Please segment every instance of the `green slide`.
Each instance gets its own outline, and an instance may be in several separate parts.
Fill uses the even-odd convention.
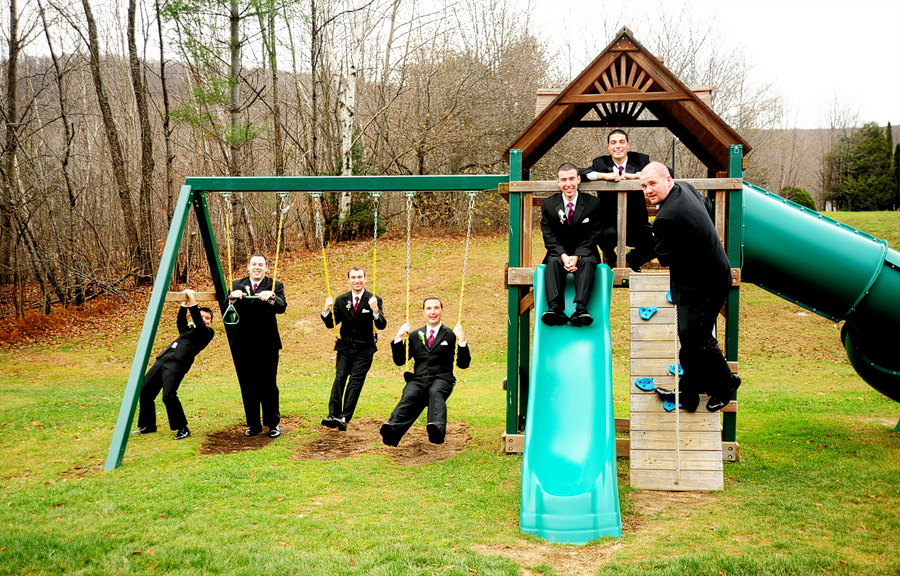
[[[590,327],[546,326],[538,318],[547,309],[542,264],[534,272],[535,323],[522,474],[520,527],[523,531],[538,535],[552,542],[580,544],[605,536],[620,537],[622,524],[618,498],[612,389],[610,315],[609,311],[613,277],[612,271],[605,265],[598,266],[591,298],[588,307],[595,320]],[[570,274],[566,289],[567,315],[573,312],[574,285]]]
[[[841,336],[852,366],[869,385],[895,401],[900,402],[900,355],[896,351],[900,335],[900,253],[889,248],[886,242],[784,199],[761,188],[745,183],[743,189],[742,280],[756,284],[796,304],[836,322],[845,321]]]

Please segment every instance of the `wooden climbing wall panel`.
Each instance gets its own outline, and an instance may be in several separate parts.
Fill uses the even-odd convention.
[[[701,396],[700,408],[693,414],[681,410],[678,417],[680,445],[680,472],[676,480],[676,411],[666,412],[661,401],[652,390],[646,391],[637,386],[638,379],[652,378],[655,387],[670,389],[675,387],[675,376],[668,369],[676,365],[676,325],[675,308],[667,299],[670,276],[666,273],[646,273],[630,275],[631,375],[630,398],[630,481],[633,488],[645,490],[694,491],[720,490],[724,488],[720,415],[705,411],[706,396]],[[649,317],[645,319],[641,314],[642,307]]]

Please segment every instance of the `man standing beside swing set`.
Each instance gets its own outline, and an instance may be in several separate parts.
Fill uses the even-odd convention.
[[[336,340],[334,349],[337,353],[335,379],[332,387],[327,417],[321,421],[323,426],[345,431],[352,417],[368,372],[371,366],[374,354],[377,350],[377,329],[384,329],[388,323],[382,309],[382,299],[366,289],[366,273],[361,267],[353,266],[347,271],[350,290],[334,298],[327,297],[321,317],[326,327],[332,329],[340,323],[340,335]]]

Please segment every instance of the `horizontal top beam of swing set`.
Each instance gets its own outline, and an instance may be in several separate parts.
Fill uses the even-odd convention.
[[[509,175],[421,175],[399,176],[295,176],[271,177],[187,177],[185,183],[195,191],[206,192],[233,192],[354,191],[429,191],[452,190],[496,190],[500,183],[509,183]]]

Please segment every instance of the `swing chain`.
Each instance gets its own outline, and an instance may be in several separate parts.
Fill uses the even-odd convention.
[[[475,201],[478,195],[478,191],[466,191],[466,195],[468,199],[467,233],[466,237],[463,268],[458,306],[458,316],[457,325],[461,324],[463,305],[463,301],[465,290],[465,285],[472,225]],[[453,366],[455,366],[459,347],[458,341],[454,353]]]
[[[412,215],[413,199],[416,195],[416,191],[406,191],[402,193],[406,199],[407,221],[406,252],[406,307],[405,322],[409,324],[410,292],[410,278],[411,256],[410,248],[411,242],[411,229]],[[409,334],[405,342],[407,363],[406,361],[406,366],[408,366],[410,361],[409,354]]]

